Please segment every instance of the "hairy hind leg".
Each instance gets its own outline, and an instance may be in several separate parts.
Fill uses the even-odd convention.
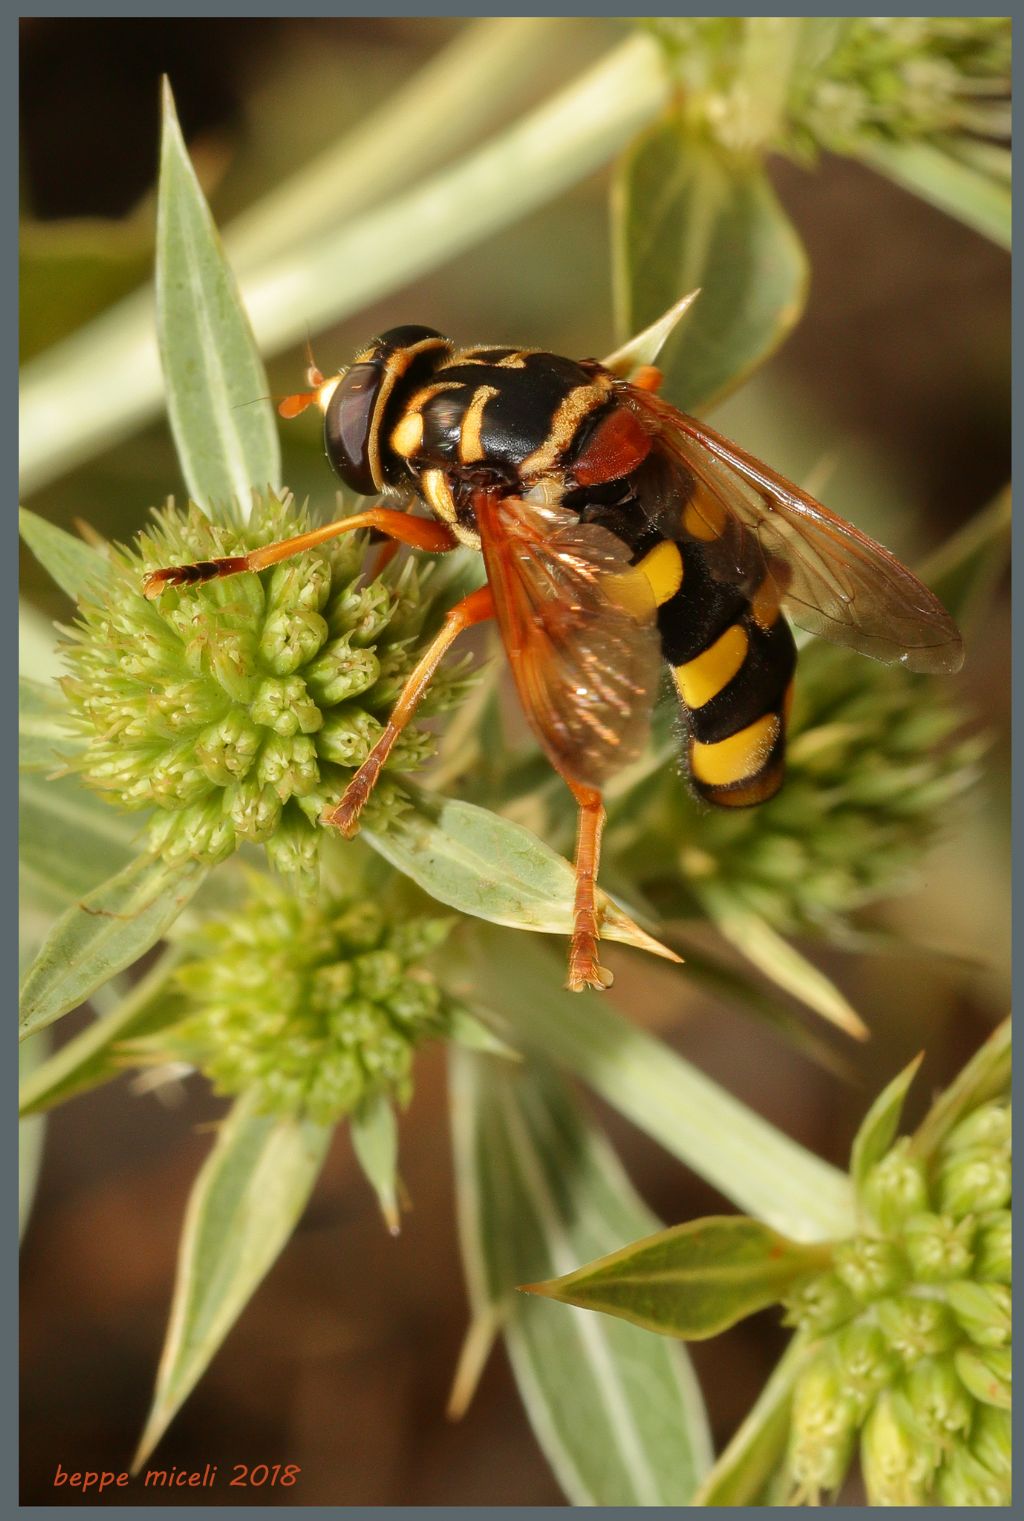
[[[165,587],[195,584],[247,571],[260,571],[347,532],[368,528],[376,530],[391,539],[433,553],[441,553],[455,548],[457,541],[448,526],[431,519],[415,517],[401,510],[375,507],[293,537],[244,554],[160,569],[147,574],[143,584],[144,595],[151,600],[159,596]]]

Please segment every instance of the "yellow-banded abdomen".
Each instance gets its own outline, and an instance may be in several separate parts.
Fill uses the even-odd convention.
[[[696,792],[707,801],[725,807],[751,806],[772,797],[783,780],[786,731],[796,657],[794,638],[778,604],[786,573],[778,566],[758,585],[725,582],[711,575],[701,548],[710,531],[702,521],[699,534],[685,532],[685,514],[678,503],[672,515],[680,525],[674,537],[667,537],[642,504],[654,505],[656,519],[658,498],[648,470],[637,496],[627,496],[614,505],[585,509],[587,519],[603,523],[631,546],[635,562],[646,572],[656,599],[662,651],[681,702],[686,730],[685,751],[687,768]]]

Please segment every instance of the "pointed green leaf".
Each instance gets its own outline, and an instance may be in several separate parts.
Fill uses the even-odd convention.
[[[790,1414],[794,1386],[809,1355],[808,1345],[803,1338],[794,1337],[747,1415],[695,1495],[693,1503],[699,1506],[739,1506],[765,1503],[766,1492],[785,1457],[790,1428]]]
[[[940,598],[951,613],[962,625],[969,621],[977,608],[987,607],[991,593],[1007,566],[1011,545],[1012,505],[1010,488],[1006,487],[991,503],[980,511],[927,559],[920,573],[924,581]]]
[[[47,684],[22,676],[19,680],[19,767],[28,770],[52,770],[60,768],[81,744],[81,740],[69,731],[66,721],[67,711],[59,690]]]
[[[896,1137],[906,1096],[924,1057],[923,1051],[909,1063],[885,1088],[873,1103],[858,1130],[852,1146],[850,1167],[851,1177],[858,1192],[862,1189],[868,1174],[875,1165],[890,1149]]]
[[[711,1338],[757,1311],[782,1300],[798,1280],[825,1267],[831,1258],[829,1248],[795,1244],[760,1222],[741,1216],[709,1217],[659,1231],[558,1278],[528,1285],[529,1291],[588,1309],[619,1316],[648,1330],[687,1341]]]
[[[122,1042],[153,1033],[185,1014],[185,1002],[168,987],[168,981],[183,954],[179,947],[169,948],[152,969],[111,1009],[62,1046],[20,1082],[19,1113],[23,1116],[42,1112],[96,1087],[123,1073],[125,1063],[119,1049]]]
[[[836,986],[758,915],[741,908],[709,887],[700,894],[711,917],[724,937],[779,987],[798,999],[820,1016],[856,1039],[867,1039],[869,1030]]]
[[[22,984],[20,1027],[21,1038],[49,1024],[84,1001],[100,984],[138,959],[161,938],[195,893],[210,868],[204,863],[193,860],[172,864],[145,854],[71,906],[54,925]]]
[[[805,300],[809,269],[802,244],[779,203],[757,157],[734,157],[673,116],[644,133],[619,161],[613,193],[616,317],[620,333],[636,332],[656,320],[682,292],[701,287],[700,300],[668,340],[660,358],[666,397],[688,412],[707,407],[734,388],[776,349],[800,316]]]
[[[560,194],[598,168],[662,108],[669,86],[659,48],[652,38],[636,32],[504,130],[483,139],[470,130],[463,158],[423,177],[413,174],[411,187],[352,218],[344,216],[315,235],[275,241],[278,250],[249,271],[244,284],[264,353],[273,353],[300,341],[307,328],[320,331],[363,309]],[[34,361],[23,376],[21,468],[25,491],[34,490],[150,418],[160,402],[160,381],[151,333],[151,292],[140,291]],[[439,92],[435,90],[422,132],[433,141]],[[264,393],[265,387],[249,392],[243,401]],[[460,85],[451,91],[453,113]],[[365,157],[356,172],[365,175]]]
[[[522,1062],[522,1054],[500,1039],[485,1025],[461,1005],[457,1005],[451,1013],[447,1038],[451,1041],[470,1051],[497,1056],[508,1061]]]
[[[386,1226],[392,1235],[398,1235],[400,1230],[398,1199],[398,1131],[396,1115],[390,1100],[384,1094],[377,1094],[364,1102],[352,1116],[350,1126],[354,1152],[365,1176],[376,1194]]]
[[[503,925],[554,934],[572,934],[574,879],[572,867],[526,828],[476,805],[408,789],[413,808],[399,816],[382,835],[364,828],[362,836],[379,854],[439,901],[462,912]],[[617,905],[599,891],[604,910],[602,933],[605,939],[627,943],[675,962],[680,958],[637,926]]]
[[[156,278],[158,332],[170,423],[190,496],[207,511],[237,502],[248,515],[252,491],[280,487],[280,459],[278,435],[265,372],[233,274],[226,261],[214,223],[191,164],[177,120],[170,88],[165,82],[158,208]]]
[[[78,537],[72,535],[23,507],[19,512],[19,525],[21,537],[35,557],[62,590],[74,601],[104,584],[111,575],[110,565],[104,554]]]
[[[196,1179],[186,1212],[170,1319],[151,1410],[132,1469],[144,1463],[210,1362],[290,1236],[307,1203],[331,1139],[331,1129],[289,1117],[255,1114],[248,1099],[239,1100],[220,1126],[213,1149]]]
[[[912,1138],[911,1149],[914,1155],[923,1160],[931,1157],[947,1135],[970,1110],[994,1098],[1005,1096],[1010,1091],[1012,1068],[1012,1024],[1009,1017],[1000,1023],[946,1090],[938,1097]]]
[[[616,1013],[613,993],[568,993],[562,989],[559,962],[536,940],[515,939],[490,928],[473,936],[473,957],[466,988],[456,986],[453,991],[467,997],[470,986],[478,999],[477,1012],[515,1045],[543,1054],[588,1083],[602,1098],[729,1198],[734,1204],[794,1239],[804,1241],[841,1239],[856,1230],[852,1190],[846,1176],[787,1137],[666,1046]]]
[[[25,906],[52,913],[64,911],[71,899],[83,897],[99,883],[121,871],[138,852],[139,821],[119,812],[72,777],[53,779],[30,773],[21,777],[19,787],[19,872]],[[67,850],[68,839],[75,840],[75,850]]]
[[[877,136],[859,140],[855,152],[861,160],[893,181],[1007,249],[1011,247],[1012,229],[1011,219],[1012,203],[1010,186],[1002,174],[982,172],[972,164],[959,160],[941,147],[926,141],[896,141]]]
[[[585,1119],[565,1084],[539,1062],[526,1067],[452,1049],[453,1128],[460,1235],[476,1326],[503,1328],[519,1389],[538,1439],[571,1503],[599,1505],[686,1505],[710,1458],[706,1420],[694,1376],[680,1348],[619,1321],[583,1316],[514,1292],[516,1283],[558,1270],[654,1224],[601,1133]]]
[[[681,297],[660,317],[601,361],[602,367],[627,380],[637,369],[655,364],[666,342],[686,313],[700,294],[700,290],[696,289]]]

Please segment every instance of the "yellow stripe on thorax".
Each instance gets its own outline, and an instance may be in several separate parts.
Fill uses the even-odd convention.
[[[390,440],[391,449],[405,459],[414,455],[421,445],[424,431],[424,421],[421,411],[408,411],[393,429]]]
[[[675,668],[674,675],[684,703],[692,709],[699,708],[716,696],[740,670],[748,653],[749,643],[747,634],[741,625],[735,624],[727,629],[710,647],[692,660]]]
[[[464,465],[481,461],[484,457],[482,438],[483,411],[488,401],[499,394],[496,388],[485,385],[477,388],[463,418],[460,429],[459,448],[459,458]]]
[[[520,479],[527,480],[552,468],[571,443],[583,419],[604,403],[611,391],[612,383],[610,376],[599,375],[592,381],[575,387],[566,393],[553,414],[547,439],[519,464]]]
[[[665,540],[652,549],[639,563],[637,567],[644,575],[649,583],[659,606],[669,601],[678,591],[682,583],[684,571],[682,555],[675,543]]]
[[[693,742],[691,746],[691,767],[696,780],[708,786],[720,787],[741,781],[756,774],[764,765],[780,732],[780,717],[773,712],[765,715],[734,735],[716,743]]]

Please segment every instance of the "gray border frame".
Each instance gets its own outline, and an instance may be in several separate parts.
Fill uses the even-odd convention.
[[[195,5],[181,0],[139,16],[128,7],[117,4],[102,8],[66,1],[55,6],[26,4],[15,18],[160,19],[197,17]],[[14,1250],[1,1269],[5,1299],[14,1312],[5,1317],[2,1345],[10,1384],[5,1433],[17,1431],[18,1391],[17,1368],[17,1234],[14,1230]],[[4,180],[16,191],[18,174],[18,42],[16,33],[3,66],[4,88],[1,109],[4,128]],[[394,1507],[246,1506],[246,1515],[266,1518],[343,1511],[351,1517],[395,1521],[410,1516],[446,1513],[449,1507]],[[519,9],[494,4],[489,8],[452,0],[443,8],[396,4],[392,1],[386,15],[395,17],[528,16],[538,14],[535,7]],[[96,1507],[49,1505],[24,1507],[19,1504],[17,1438],[9,1435],[3,1445],[9,1445],[0,1494],[6,1494],[10,1513],[23,1511],[44,1518]],[[141,1518],[155,1513],[180,1518],[213,1517],[235,1508],[204,1505],[147,1507],[118,1505],[117,1514]],[[567,1507],[498,1506],[484,1507],[468,1506],[459,1509],[468,1516],[559,1517]],[[275,17],[281,9],[263,0],[248,0],[247,5],[223,3],[200,19]],[[4,899],[3,932],[8,944],[7,965],[17,968],[16,914],[17,896],[16,874],[12,869],[10,897]],[[307,0],[301,14],[316,17],[362,16],[370,13],[367,5]],[[8,1198],[17,1199],[17,1061],[12,1062],[14,1133],[8,1166]],[[17,194],[11,196],[13,235],[5,250],[6,275],[12,292],[17,289]],[[560,6],[551,13],[570,16],[622,15],[618,6],[595,4],[587,6]],[[3,646],[17,652],[17,586],[3,605],[4,617],[12,632]],[[8,793],[17,803],[17,757],[13,738],[3,752],[3,772],[12,781]],[[11,500],[17,502],[17,453],[16,410],[13,404],[3,410],[13,435],[9,455],[15,480]],[[17,301],[4,305],[4,336],[10,331],[10,352],[17,355]],[[1014,786],[1014,867],[1024,858],[1024,846],[1017,826],[1022,787]],[[9,857],[16,867],[17,807],[5,818],[4,835],[13,837]],[[1015,384],[1013,400],[1014,439],[1018,439],[1024,419],[1024,402]],[[1019,299],[1014,312],[1013,353],[1017,362],[1024,338]],[[1014,904],[1013,941],[1015,948],[1024,938],[1024,905]],[[640,1517],[647,1513],[647,1507],[602,1507],[609,1517]],[[1013,644],[1016,671],[1024,667],[1024,634],[1015,626]],[[1014,536],[1012,565],[1015,576],[1024,571],[1024,554],[1018,534]],[[4,689],[16,694],[16,658],[3,673]],[[964,15],[962,5],[929,6],[929,14]],[[1012,732],[1015,749],[1021,724],[1019,707],[1015,701]],[[1022,68],[1015,53],[1013,75],[1015,93],[1021,84]],[[831,1514],[860,1515],[862,1507],[833,1507]],[[1024,1208],[1018,1199],[1014,1212],[1015,1227],[1019,1230]],[[733,1507],[739,1513],[755,1516],[762,1507]],[[1019,1262],[1013,1279],[1019,1292],[1024,1273]],[[1013,1433],[1019,1439],[1024,1420],[1019,1409]],[[18,385],[16,363],[10,386],[16,402]],[[910,7],[894,15],[919,15],[921,7]],[[938,1508],[922,1507],[918,1513],[945,1514]],[[1014,209],[1014,231],[1019,235],[1021,218]],[[846,8],[837,7],[823,14],[846,15]],[[1021,294],[1015,271],[1014,295]],[[1011,1514],[1012,1507],[998,1507],[1000,1513]],[[1019,694],[1018,678],[1014,679],[1014,697]],[[992,13],[983,7],[976,15]],[[10,557],[16,568],[17,554]]]

